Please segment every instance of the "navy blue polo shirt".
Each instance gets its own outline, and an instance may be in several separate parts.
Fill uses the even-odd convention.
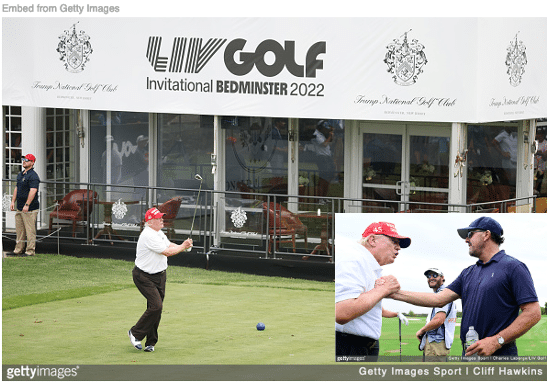
[[[37,173],[32,168],[26,172],[22,171],[18,174],[17,179],[17,192],[16,196],[17,210],[22,211],[26,202],[31,188],[39,189],[40,179]],[[29,211],[39,209],[38,192],[29,206]]]
[[[447,287],[461,297],[463,314],[462,318],[460,335],[461,341],[465,342],[465,337],[469,327],[473,326],[481,339],[495,335],[507,327],[518,317],[520,304],[539,301],[538,299],[530,272],[525,264],[501,250],[496,254],[485,264],[480,260],[473,265],[463,270],[456,280]]]

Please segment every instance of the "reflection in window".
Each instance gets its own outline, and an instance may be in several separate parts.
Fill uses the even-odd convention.
[[[300,119],[299,124],[299,194],[304,195],[326,197],[343,197],[344,152],[344,120]]]
[[[449,161],[449,137],[421,136],[411,136],[410,140],[411,148],[411,157],[410,170],[411,182],[416,186],[423,187],[448,188],[448,175],[449,169],[448,165]]]
[[[213,117],[202,117],[194,115],[159,114],[158,120],[158,187],[193,189],[198,188],[200,182],[193,177],[199,173],[203,179],[202,189],[213,189],[213,175],[211,171],[211,154],[214,146]],[[183,192],[163,191],[158,196],[160,201],[166,200],[173,196],[185,194]]]
[[[512,123],[502,126],[468,125],[468,176],[467,199],[468,204],[507,200],[515,197],[516,193],[517,147],[517,126]]]
[[[122,187],[126,186],[148,186],[149,170],[148,143],[149,145],[149,113],[143,113],[100,111],[90,111],[90,162],[94,164],[90,168],[90,181],[94,183],[105,184],[104,188],[98,190],[100,200],[112,202],[118,200],[128,203],[146,202],[147,198],[146,189],[135,187]],[[113,222],[138,224],[142,218],[142,207],[138,204],[129,204],[127,213],[122,220],[112,217]]]
[[[288,190],[287,162],[288,142],[288,120],[284,118],[240,117],[222,117],[221,123],[222,128],[226,129],[226,191],[232,191],[255,192],[275,194],[287,194]]]
[[[90,168],[91,181],[97,183],[148,186],[148,113],[140,113],[93,111],[90,114],[90,155],[91,163],[101,164]]]
[[[366,133],[363,136],[363,183],[386,184],[394,185],[401,180],[402,146],[402,135]]]

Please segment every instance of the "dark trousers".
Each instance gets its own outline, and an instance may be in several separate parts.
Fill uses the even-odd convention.
[[[147,308],[136,324],[131,329],[132,334],[137,340],[142,341],[146,336],[146,341],[145,346],[154,345],[158,342],[158,328],[161,318],[164,297],[165,295],[166,275],[165,271],[155,274],[149,274],[141,270],[135,266],[132,272],[134,282],[136,286],[141,293],[147,300]]]
[[[379,353],[379,341],[366,337],[358,336],[346,333],[343,333],[336,331],[336,356],[354,356],[367,357],[367,361],[377,361]]]

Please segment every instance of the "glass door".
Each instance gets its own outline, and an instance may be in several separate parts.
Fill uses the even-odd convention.
[[[362,183],[362,199],[367,199],[362,204],[361,208],[362,212],[440,212],[448,208],[440,204],[447,204],[448,198],[449,154],[449,146],[450,126],[420,126],[400,124],[363,123],[359,125],[362,138],[362,159],[361,163]]]
[[[422,212],[447,212],[447,207],[449,191],[449,161],[450,127],[436,126],[429,127],[417,126],[407,126],[407,131],[409,150],[409,163],[408,178],[404,181],[408,182],[407,193],[404,200],[412,202],[405,206],[405,211]]]

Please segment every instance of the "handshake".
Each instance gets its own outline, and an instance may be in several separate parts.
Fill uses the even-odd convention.
[[[400,289],[400,285],[398,281],[395,276],[389,275],[387,276],[383,276],[376,280],[374,288],[381,288],[384,292],[385,297],[388,297],[394,293],[398,292]]]

